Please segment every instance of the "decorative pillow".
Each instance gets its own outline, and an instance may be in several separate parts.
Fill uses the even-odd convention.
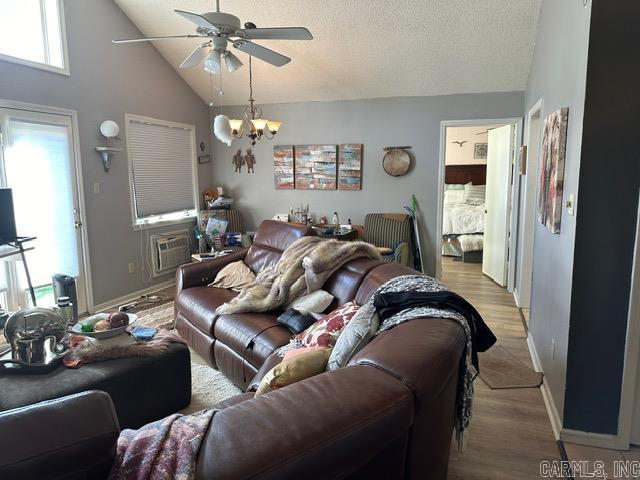
[[[372,340],[379,327],[380,321],[379,317],[376,312],[371,315],[363,315],[363,310],[360,315],[356,315],[340,335],[331,354],[328,364],[327,370],[333,370],[345,366],[354,355]]]
[[[465,194],[465,190],[456,189],[454,190],[446,190],[444,193],[444,204],[447,205],[463,203],[464,196]]]
[[[309,294],[298,298],[289,304],[284,310],[294,309],[302,313],[320,313],[327,309],[335,297],[324,290],[317,290]]]
[[[325,347],[302,347],[296,348],[290,350],[286,352],[282,360],[285,361],[303,354],[314,351],[321,350],[326,350]]]
[[[239,291],[251,285],[255,282],[255,275],[241,259],[240,261],[230,263],[220,270],[216,276],[215,280],[207,286],[219,288],[225,288]]]
[[[322,348],[305,352],[291,358],[284,360],[269,371],[262,379],[256,391],[255,396],[261,395],[311,377],[324,372],[326,368],[330,349]]]
[[[485,203],[486,185],[467,185],[465,186],[463,202],[467,204],[474,205],[481,205]]]
[[[465,184],[447,184],[445,183],[444,187],[445,191],[454,190],[464,190],[465,188]]]
[[[330,348],[334,346],[339,335],[342,330],[349,322],[356,313],[360,307],[354,302],[348,302],[322,318],[306,330],[295,337],[304,347],[313,347],[317,346]]]

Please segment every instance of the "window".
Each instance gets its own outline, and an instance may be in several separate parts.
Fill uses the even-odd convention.
[[[62,73],[68,74],[65,36],[62,0],[0,0],[0,59]]]
[[[126,139],[129,164],[133,225],[136,229],[148,227],[161,223],[178,223],[195,217],[198,196],[197,189],[195,126],[170,122],[127,114],[125,119],[126,123]]]

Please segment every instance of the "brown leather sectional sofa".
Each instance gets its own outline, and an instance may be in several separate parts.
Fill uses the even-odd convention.
[[[394,478],[445,479],[453,425],[458,370],[464,348],[464,335],[457,323],[444,319],[420,319],[405,323],[379,335],[343,369],[325,373],[258,398],[249,392],[229,400],[217,414],[199,455],[198,478],[216,479],[247,478]],[[176,328],[198,354],[243,389],[253,389],[268,370],[281,360],[272,351],[289,342],[292,333],[277,323],[278,313],[249,313],[214,316],[215,308],[234,296],[234,292],[206,287],[225,264],[242,259],[255,272],[276,262],[287,246],[300,237],[314,234],[309,228],[265,220],[261,225],[250,248],[219,259],[181,267],[177,273]],[[417,273],[407,267],[359,258],[345,265],[329,278],[322,288],[335,296],[333,307],[353,300],[362,305],[380,285],[397,276]]]
[[[219,405],[198,456],[196,479],[322,479],[341,478],[364,479],[446,479],[452,434],[459,366],[464,350],[464,333],[456,323],[445,319],[426,318],[409,321],[380,334],[342,369],[324,373],[256,398],[252,392],[240,394]],[[250,389],[279,359],[271,352],[289,341],[291,334],[276,322],[277,314],[237,314],[214,317],[214,309],[235,294],[207,287],[221,268],[229,262],[242,259],[255,271],[278,260],[283,250],[294,240],[313,233],[305,228],[268,221],[262,224],[251,248],[222,258],[182,267],[177,273],[176,313],[178,330],[201,356],[241,387]],[[58,452],[33,453],[27,461],[32,472],[48,472],[50,478],[86,478],[104,478],[97,467],[109,465],[107,456],[114,452],[105,446],[114,444],[118,428],[108,396],[100,392],[90,392],[83,395],[65,398],[47,405],[40,404],[9,415],[0,415],[0,425],[15,430],[27,426],[26,430],[49,429],[57,434]],[[346,264],[327,281],[323,288],[336,297],[335,305],[354,299],[362,305],[382,283],[396,276],[416,272],[400,265],[361,259]],[[92,413],[81,426],[68,430],[58,428],[61,421],[71,421],[69,406],[81,413]],[[0,451],[0,473],[12,471],[3,468],[5,459]],[[101,446],[99,452],[88,450],[85,445]],[[96,455],[96,465],[86,461],[90,455]],[[79,457],[78,472],[74,474],[74,459]],[[82,436],[83,443],[74,442]]]

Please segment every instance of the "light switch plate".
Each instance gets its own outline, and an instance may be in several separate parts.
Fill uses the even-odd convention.
[[[566,203],[567,213],[572,216],[574,215],[575,205],[575,196],[572,192],[572,194],[570,194]]]
[[[101,193],[101,184],[97,182],[96,181],[93,185],[93,193],[97,195]]]

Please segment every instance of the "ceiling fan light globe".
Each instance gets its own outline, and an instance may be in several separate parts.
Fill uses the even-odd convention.
[[[214,51],[209,54],[203,61],[203,67],[205,71],[211,74],[215,74],[220,73],[220,54]]]
[[[244,64],[237,56],[232,53],[227,51],[224,55],[225,63],[227,69],[230,73],[240,68]]]

